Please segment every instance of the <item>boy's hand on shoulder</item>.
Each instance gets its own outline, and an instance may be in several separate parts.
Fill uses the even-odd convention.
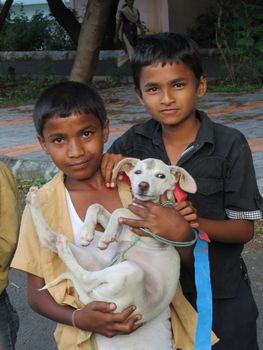
[[[106,187],[111,188],[115,188],[116,184],[116,178],[112,178],[112,172],[113,168],[117,165],[118,162],[125,158],[125,157],[120,154],[106,153],[104,153],[103,156],[101,163],[101,172],[103,177],[104,177],[106,185]]]
[[[100,302],[91,302],[83,308],[76,313],[75,318],[75,323],[78,328],[88,331],[101,334],[108,337],[112,337],[119,334],[128,334],[134,331],[138,328],[143,325],[135,323],[142,318],[140,315],[135,315],[131,316],[135,309],[134,305],[127,308],[121,312],[115,313],[116,306],[114,303]]]

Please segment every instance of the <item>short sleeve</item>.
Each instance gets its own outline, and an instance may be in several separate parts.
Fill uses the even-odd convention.
[[[225,183],[225,194],[224,203],[227,216],[231,219],[240,219],[255,220],[263,218],[263,200],[258,188],[256,178],[251,151],[245,137],[242,143],[239,147],[235,147],[237,151],[231,157],[229,161],[229,166]]]

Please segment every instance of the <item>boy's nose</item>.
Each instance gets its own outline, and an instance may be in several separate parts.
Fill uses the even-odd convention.
[[[168,90],[164,90],[162,93],[161,98],[161,103],[165,104],[169,104],[173,102],[174,101],[174,97],[172,92]]]
[[[84,151],[81,142],[80,142],[77,140],[72,140],[69,142],[68,155],[71,158],[77,158],[83,155],[84,153]]]

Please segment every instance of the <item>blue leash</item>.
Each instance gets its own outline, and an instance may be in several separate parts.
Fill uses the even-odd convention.
[[[212,319],[212,295],[210,275],[210,268],[208,252],[208,242],[199,238],[198,237],[194,250],[194,256],[195,282],[197,293],[197,298],[196,303],[198,315],[197,316],[197,324],[195,338],[195,350],[211,350],[211,341]]]

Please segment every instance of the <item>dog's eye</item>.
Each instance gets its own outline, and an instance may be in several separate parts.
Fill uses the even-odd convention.
[[[155,175],[157,178],[164,179],[166,177],[163,173],[159,173]]]
[[[137,170],[133,172],[135,173],[134,174],[138,175],[142,173],[142,171],[141,170]]]

